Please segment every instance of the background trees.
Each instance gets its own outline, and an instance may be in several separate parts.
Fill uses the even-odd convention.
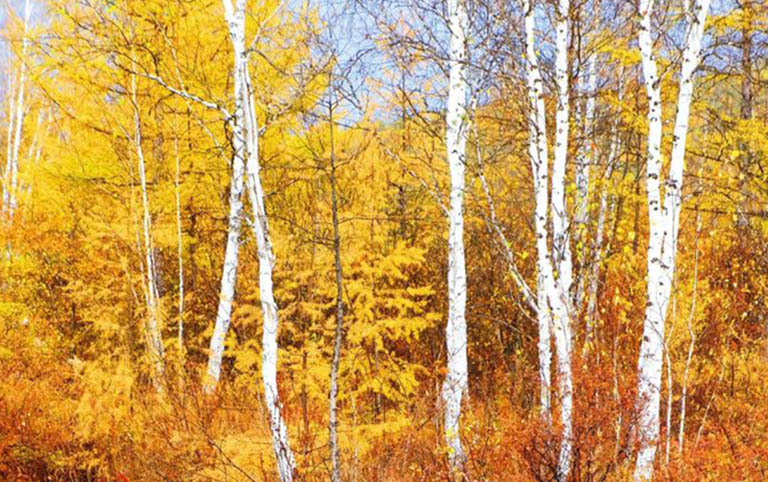
[[[5,18],[0,177],[3,181],[0,271],[0,474],[7,479],[248,480],[290,479],[427,480],[463,475],[472,480],[621,480],[628,478],[758,480],[768,468],[766,408],[766,203],[766,6],[756,2],[673,2],[666,6],[626,2],[364,1],[325,3],[30,0],[12,3]],[[466,281],[450,290],[452,239],[446,221],[461,212]],[[449,313],[465,313],[466,341],[459,322],[448,325]],[[452,310],[450,293],[466,297],[466,308]],[[466,365],[457,364],[450,347],[466,352]]]

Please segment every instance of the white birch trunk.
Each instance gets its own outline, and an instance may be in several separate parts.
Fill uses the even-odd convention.
[[[6,92],[8,125],[7,125],[6,154],[6,164],[3,173],[3,177],[2,186],[3,190],[2,209],[3,216],[7,213],[9,202],[10,173],[13,155],[13,134],[15,131],[15,96],[14,73],[12,66],[13,56],[9,49],[8,58],[8,65],[7,88]]]
[[[330,172],[333,233],[334,239],[334,258],[336,282],[336,322],[333,353],[330,378],[329,403],[329,440],[331,461],[332,465],[331,478],[332,482],[341,482],[341,467],[338,440],[338,412],[337,408],[338,388],[338,377],[343,337],[344,308],[343,293],[343,274],[341,252],[341,240],[339,230],[339,211],[337,195],[337,183],[333,117],[333,80],[329,78],[331,89],[328,102],[329,118]]]
[[[583,128],[584,140],[577,158],[576,175],[576,183],[577,191],[574,216],[575,232],[575,244],[580,267],[575,297],[575,306],[578,311],[582,307],[587,279],[585,267],[588,253],[587,238],[589,215],[589,199],[591,166],[594,162],[594,122],[596,89],[597,85],[596,62],[594,58],[590,58],[587,62],[586,94],[587,98],[584,114]]]
[[[539,374],[540,390],[540,410],[546,422],[551,424],[551,313],[548,301],[547,288],[547,278],[552,271],[548,241],[547,223],[549,202],[548,197],[548,157],[547,153],[545,108],[543,98],[543,83],[541,78],[535,46],[535,8],[530,0],[526,0],[525,6],[526,55],[528,63],[526,76],[529,106],[529,156],[531,160],[535,201],[534,219],[537,256],[537,306]]]
[[[689,15],[690,21],[686,45],[684,50],[677,104],[677,110],[673,135],[673,144],[669,174],[665,184],[664,209],[664,214],[668,219],[666,227],[669,231],[669,235],[664,236],[664,242],[662,262],[663,266],[667,271],[670,280],[674,274],[680,215],[682,204],[683,173],[684,169],[686,144],[694,85],[694,74],[700,62],[701,46],[707,17],[711,0],[701,0],[693,3],[693,12]]]
[[[641,0],[640,6],[641,22],[639,33],[639,42],[649,103],[648,119],[649,123],[647,181],[646,188],[647,192],[650,228],[647,265],[648,275],[647,301],[643,334],[638,363],[638,406],[639,418],[636,432],[640,443],[634,474],[635,481],[651,480],[660,427],[659,413],[665,322],[674,273],[686,142],[691,101],[693,90],[693,74],[700,60],[701,43],[710,0],[695,2],[684,49],[670,169],[665,191],[664,210],[661,209],[660,188],[662,127],[661,108],[661,95],[650,30],[653,4],[651,0]]]
[[[468,90],[466,70],[466,37],[468,29],[468,18],[464,0],[448,0],[448,8],[450,33],[449,84],[446,119],[446,148],[451,180],[450,199],[449,231],[448,290],[449,309],[446,330],[447,363],[448,372],[442,388],[442,396],[444,403],[444,431],[452,470],[457,475],[464,471],[465,454],[460,439],[460,419],[462,395],[468,390],[467,369],[467,338],[465,313],[467,290],[464,246],[463,239],[463,204],[465,184],[465,163],[467,128],[467,98]]]
[[[289,443],[287,427],[281,413],[281,403],[277,384],[278,328],[278,308],[274,297],[273,282],[273,272],[275,263],[264,200],[264,192],[260,174],[258,143],[259,130],[257,121],[245,42],[245,0],[237,0],[234,10],[230,0],[224,0],[235,57],[235,85],[239,84],[239,99],[236,92],[236,101],[240,106],[236,111],[237,122],[242,126],[246,163],[246,181],[247,191],[254,214],[253,230],[256,239],[259,261],[259,285],[263,322],[262,353],[262,377],[273,445],[277,464],[278,476],[282,482],[292,482],[296,468],[294,457]]]
[[[275,261],[268,226],[268,219],[265,208],[263,186],[261,180],[258,153],[258,127],[246,57],[243,55],[243,62],[246,115],[248,160],[246,165],[247,175],[246,180],[249,199],[254,211],[254,218],[253,228],[257,243],[259,262],[259,283],[263,321],[262,358],[262,375],[266,402],[269,414],[273,445],[276,457],[280,481],[285,482],[293,480],[296,464],[289,444],[287,428],[281,413],[281,403],[277,383],[277,361],[278,349],[277,338],[279,321],[278,316],[278,308],[274,298],[273,285],[273,272]]]
[[[147,189],[146,171],[145,160],[142,145],[142,137],[141,122],[136,92],[136,75],[131,74],[131,97],[134,113],[134,140],[138,163],[142,205],[142,225],[145,263],[146,267],[145,274],[147,310],[147,335],[151,362],[154,366],[153,380],[156,389],[161,390],[165,365],[164,360],[164,347],[160,328],[159,297],[151,231],[152,226]]]
[[[663,314],[666,310],[666,302],[659,298],[659,285],[670,281],[662,279],[661,267],[662,233],[663,216],[661,210],[660,192],[662,124],[660,81],[658,75],[651,34],[652,0],[641,0],[640,7],[641,19],[638,37],[649,107],[647,116],[649,124],[646,187],[649,222],[649,242],[647,256],[647,273],[648,277],[647,300],[643,335],[638,364],[638,402],[639,420],[636,432],[641,441],[634,476],[636,480],[651,480],[659,430],[659,414],[663,343],[664,341]]]
[[[6,173],[7,205],[7,212],[9,220],[12,222],[17,205],[17,193],[19,160],[19,153],[21,145],[23,126],[27,110],[25,104],[26,60],[26,53],[28,45],[27,35],[30,13],[30,4],[29,0],[25,0],[22,46],[19,71],[17,96],[16,99],[14,132],[11,153],[9,169]]]
[[[229,201],[228,229],[217,314],[213,334],[211,338],[206,378],[204,388],[205,393],[213,393],[219,381],[224,347],[231,319],[232,304],[234,299],[239,257],[239,241],[243,217],[242,193],[244,189],[246,152],[243,95],[242,73],[237,73],[243,66],[239,60],[244,54],[244,13],[239,8],[237,17],[229,0],[223,0],[226,11],[226,18],[234,51],[234,80],[233,84],[235,108],[230,123],[233,134],[233,157]]]
[[[570,119],[570,96],[568,50],[570,0],[558,0],[556,12],[556,40],[555,69],[557,97],[554,156],[552,174],[552,196],[551,203],[552,209],[553,243],[555,261],[554,266],[557,272],[558,285],[566,296],[570,293],[573,278],[571,252],[569,234],[569,224],[565,194],[566,182],[565,178],[568,154]]]
[[[570,0],[559,0],[556,15],[556,57],[555,62],[557,95],[556,126],[552,182],[552,190],[553,246],[556,259],[557,279],[552,278],[552,285],[548,291],[554,296],[550,299],[553,315],[553,330],[557,355],[558,391],[561,407],[561,420],[562,428],[560,452],[558,462],[558,480],[566,480],[570,471],[572,444],[573,391],[571,361],[572,349],[572,336],[570,314],[570,292],[572,281],[572,262],[569,235],[569,224],[565,196],[566,182],[565,178],[568,153],[570,114],[569,96],[570,98],[568,50]]]
[[[556,247],[554,251],[560,260],[552,263],[547,242],[548,174],[548,162],[546,132],[546,116],[543,98],[543,87],[535,50],[535,8],[531,2],[525,2],[526,54],[529,64],[527,77],[529,101],[534,111],[530,116],[529,124],[530,128],[529,153],[531,157],[536,202],[535,224],[537,243],[537,253],[539,317],[539,350],[541,389],[541,405],[550,410],[549,390],[544,391],[544,387],[549,385],[550,335],[554,334],[557,355],[558,393],[561,409],[562,440],[558,460],[557,480],[566,480],[570,469],[572,445],[572,403],[571,340],[569,289],[571,278],[570,249],[567,249],[567,216],[565,210],[565,166],[567,155],[568,120],[567,13],[569,6],[567,0],[561,0],[559,9],[558,20],[557,63],[559,96],[556,123],[555,169],[553,169],[552,204],[553,228]],[[559,265],[560,280],[555,279],[553,264]],[[558,234],[561,244],[557,244]]]

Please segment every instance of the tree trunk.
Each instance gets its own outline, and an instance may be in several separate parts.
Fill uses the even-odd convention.
[[[26,63],[26,54],[28,43],[27,35],[30,13],[30,0],[25,0],[22,47],[19,70],[18,85],[15,108],[11,116],[9,126],[9,141],[11,132],[13,128],[13,138],[8,150],[10,155],[7,163],[5,175],[4,209],[7,213],[9,219],[12,223],[17,205],[17,192],[19,161],[19,154],[22,136],[24,121],[27,111],[25,103]]]
[[[457,477],[464,472],[465,455],[460,438],[460,419],[462,395],[468,390],[467,369],[467,340],[465,310],[467,293],[465,259],[463,236],[463,207],[465,176],[465,157],[467,130],[467,98],[468,88],[466,68],[468,18],[464,0],[449,0],[448,7],[450,35],[449,82],[446,121],[446,146],[451,179],[450,198],[448,278],[448,296],[449,308],[446,335],[448,373],[442,387],[442,397],[445,405],[444,424],[446,442],[449,448],[449,456],[452,470]]]
[[[675,265],[675,255],[677,244],[685,152],[689,116],[693,90],[693,75],[700,59],[701,42],[710,1],[704,0],[694,3],[694,11],[690,18],[684,51],[677,105],[672,152],[669,174],[665,184],[664,206],[661,210],[660,188],[662,125],[660,86],[650,33],[652,0],[641,0],[640,11],[642,16],[639,37],[643,68],[649,100],[648,118],[649,122],[647,175],[647,192],[650,230],[647,265],[648,276],[647,299],[643,334],[638,363],[638,392],[637,407],[639,415],[637,433],[639,441],[639,450],[634,473],[635,480],[651,480],[653,471],[653,465],[660,428],[659,414],[662,364],[666,315],[670,297]]]
[[[183,349],[184,345],[183,340],[184,325],[183,321],[184,305],[184,280],[183,257],[183,242],[182,231],[181,208],[180,177],[180,160],[178,142],[178,134],[174,139],[175,169],[175,176],[174,180],[175,188],[176,214],[177,242],[178,270],[178,294],[179,298],[178,305],[178,328],[177,332],[178,342],[179,356],[183,356]]]
[[[134,139],[138,162],[138,168],[140,183],[142,206],[142,217],[143,245],[146,269],[145,273],[147,314],[147,335],[150,358],[154,367],[153,382],[158,391],[162,390],[163,383],[162,379],[164,372],[164,347],[160,328],[159,301],[156,272],[151,231],[152,227],[147,188],[145,159],[143,155],[141,122],[136,92],[136,75],[131,74],[131,96],[134,112]]]
[[[589,201],[591,166],[594,162],[594,124],[596,92],[597,84],[596,61],[593,57],[587,61],[587,78],[585,83],[587,99],[584,112],[583,129],[583,142],[577,157],[576,174],[576,186],[577,190],[574,217],[575,230],[574,235],[574,242],[577,252],[579,264],[578,280],[576,289],[574,306],[578,312],[582,308],[587,280],[587,258],[589,250],[587,246],[587,234],[589,223]]]
[[[570,471],[572,444],[572,427],[573,393],[571,360],[572,348],[572,334],[570,314],[570,291],[572,283],[572,261],[569,236],[569,225],[565,195],[566,182],[565,178],[568,153],[570,114],[570,100],[568,48],[570,0],[559,0],[556,15],[556,57],[555,61],[557,93],[556,126],[552,182],[552,193],[553,245],[557,275],[557,279],[552,278],[552,282],[550,303],[553,309],[553,329],[557,358],[558,382],[558,395],[560,399],[562,428],[560,452],[558,460],[558,480],[566,480]]]
[[[336,322],[333,355],[330,378],[329,415],[330,449],[332,464],[332,471],[331,478],[333,482],[341,482],[341,474],[338,441],[337,401],[338,387],[338,375],[343,334],[344,303],[343,298],[343,274],[342,270],[338,212],[336,164],[335,158],[333,128],[333,106],[331,97],[329,101],[330,147],[330,171],[334,253],[336,284]]]
[[[551,314],[547,295],[548,277],[552,270],[548,240],[547,222],[548,214],[548,156],[547,152],[545,108],[543,98],[543,83],[541,78],[535,46],[535,8],[531,0],[527,0],[525,6],[526,54],[528,64],[526,77],[529,107],[529,138],[528,145],[532,171],[535,202],[534,220],[537,252],[537,307],[539,372],[540,390],[540,411],[547,424],[551,423]]]
[[[278,330],[279,322],[277,305],[274,298],[273,281],[273,273],[275,261],[268,225],[268,218],[265,210],[263,185],[261,179],[258,146],[259,130],[253,98],[253,90],[248,65],[248,57],[245,48],[245,0],[237,0],[236,11],[232,13],[230,0],[224,0],[225,5],[229,4],[228,15],[232,40],[235,45],[235,82],[242,83],[241,91],[245,130],[245,144],[247,156],[246,169],[246,185],[250,203],[254,212],[253,232],[256,239],[259,262],[259,286],[263,319],[262,354],[262,377],[273,445],[277,463],[278,475],[282,482],[292,482],[296,468],[294,457],[289,443],[287,427],[281,413],[282,409],[277,382]]]
[[[551,201],[553,234],[554,266],[557,271],[558,284],[566,296],[570,293],[573,275],[569,231],[569,222],[565,195],[570,123],[570,91],[569,80],[570,74],[568,58],[569,20],[570,0],[558,0],[556,12],[556,39],[555,70],[557,97],[555,142],[552,175],[552,197]]]
[[[244,54],[244,27],[240,29],[231,12],[232,6],[229,0],[224,0],[225,6],[229,5],[227,16],[234,53],[234,80],[233,84],[235,108],[233,117],[229,121],[233,133],[232,140],[233,149],[232,174],[230,182],[228,226],[224,262],[222,272],[218,307],[214,330],[211,340],[204,391],[209,394],[214,392],[220,378],[221,366],[225,342],[231,319],[231,314],[237,276],[239,252],[239,242],[243,216],[242,194],[244,189],[246,151],[243,94],[243,84],[239,79],[243,76],[238,71],[244,67],[239,60]]]

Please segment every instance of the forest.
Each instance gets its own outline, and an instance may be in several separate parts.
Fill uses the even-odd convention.
[[[382,481],[768,481],[768,323],[768,3],[763,0],[5,0],[0,6],[0,318],[0,481]]]

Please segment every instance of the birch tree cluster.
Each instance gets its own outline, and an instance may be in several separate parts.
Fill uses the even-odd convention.
[[[765,480],[768,470],[768,95],[768,5],[758,0],[210,0],[11,0],[0,17],[0,154],[0,480],[481,481]]]

